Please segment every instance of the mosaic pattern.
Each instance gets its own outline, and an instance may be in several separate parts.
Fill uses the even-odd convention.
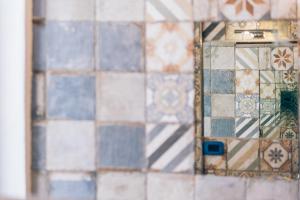
[[[147,53],[146,61],[147,71],[166,72],[193,72],[193,23],[156,23],[154,24],[147,24],[146,31],[146,55]]]

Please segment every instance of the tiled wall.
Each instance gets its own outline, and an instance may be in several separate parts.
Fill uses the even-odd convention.
[[[258,1],[242,0],[221,1],[213,0],[92,0],[35,0],[34,15],[46,17],[45,23],[35,24],[34,29],[34,38],[33,119],[33,190],[38,199],[78,199],[82,200],[95,199],[149,200],[214,199],[221,196],[226,199],[259,199],[253,191],[258,189],[262,190],[261,195],[275,199],[283,197],[293,199],[298,195],[297,181],[289,182],[278,180],[274,182],[205,176],[194,176],[194,135],[195,131],[194,120],[194,66],[200,61],[194,58],[194,21],[215,20],[234,20],[270,18],[297,18],[296,1],[272,1],[262,0]]]

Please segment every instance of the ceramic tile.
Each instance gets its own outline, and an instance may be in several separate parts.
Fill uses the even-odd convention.
[[[257,118],[236,118],[235,121],[235,136],[239,138],[259,138],[259,119]]]
[[[267,84],[274,84],[275,82],[275,73],[277,72],[273,73],[275,72],[270,70],[264,71],[261,70],[259,73],[260,77],[260,83]],[[277,78],[276,79],[277,81]]]
[[[95,135],[94,122],[90,122],[86,121],[85,122],[77,121],[50,121],[47,126],[46,145],[47,170],[77,170],[90,171],[95,170]],[[72,138],[72,142],[70,142],[70,138]]]
[[[270,8],[270,4],[269,0],[254,1],[244,0],[229,0],[231,1],[225,0],[220,0],[219,3],[219,9],[226,19],[234,21],[240,20],[238,21],[245,20],[257,20],[265,18],[269,16]]]
[[[210,117],[211,115],[211,96],[205,95],[204,98],[204,109],[203,107],[204,111],[204,116],[206,117]]]
[[[211,91],[211,70],[205,69],[203,71],[203,85],[204,93],[210,93]]]
[[[110,125],[103,125],[98,128],[97,139],[97,164],[98,168],[120,168],[137,169],[141,169],[145,167],[144,145],[145,137],[145,130],[144,126],[140,126]]]
[[[204,131],[203,129],[204,133],[204,136],[208,137],[211,136],[211,117],[204,117]]]
[[[257,50],[259,50],[259,68],[262,70],[267,70],[271,69],[271,49],[269,48],[261,47]]]
[[[203,68],[204,70],[212,68],[211,67],[211,45],[208,43],[203,43]]]
[[[135,200],[145,200],[146,198],[146,186],[145,181],[146,183],[146,178],[145,174],[133,172],[134,173],[128,172],[109,172],[105,173],[98,173],[98,193],[97,198],[103,200],[122,200],[126,199]]]
[[[146,131],[146,138],[147,143],[146,148],[146,154],[148,161],[148,168],[152,170],[156,170],[164,172],[192,172],[194,164],[194,126],[190,125],[172,124],[147,124]]]
[[[226,118],[219,118],[215,119],[212,119],[211,122],[211,136],[216,137],[234,137],[235,131],[235,121],[234,119]]]
[[[50,0],[52,1],[47,1],[47,10],[46,8],[47,19],[52,20],[61,20],[65,21],[76,20],[88,20],[92,21],[94,18],[94,1],[92,0],[84,0],[86,1],[78,0],[71,0],[73,1],[67,0]]]
[[[260,148],[261,166],[261,170],[264,171],[277,171],[290,172],[291,170],[291,142],[288,140],[273,140],[275,141],[269,140],[261,140]]]
[[[45,105],[46,101],[45,103],[45,78],[44,74],[40,73],[35,73],[32,80],[32,105],[31,109],[32,118],[35,119],[44,119],[45,117],[45,109],[46,111]]]
[[[266,114],[271,115],[273,114],[274,116],[275,112],[275,99],[260,99],[260,114]]]
[[[144,71],[144,54],[143,45],[144,25],[137,23],[99,23],[98,26],[99,31],[98,36],[99,56],[98,67],[103,71],[116,71],[139,72]]]
[[[194,92],[193,75],[180,75],[174,74],[170,75],[162,74],[148,74],[147,81],[147,121],[156,123],[158,122],[191,123],[194,121],[194,109],[193,111],[194,103]]]
[[[227,157],[228,169],[231,170],[244,170],[257,171],[259,168],[259,141],[257,140],[248,140],[232,139],[228,139],[228,152]]]
[[[289,69],[291,70],[283,71],[275,71],[275,75],[276,83],[287,84],[293,84],[298,82],[298,72],[297,70]]]
[[[235,108],[236,116],[239,117],[243,117],[258,118],[259,114],[259,95],[252,95],[236,94],[236,101],[235,99],[236,104]]]
[[[78,76],[56,75],[49,75],[47,83],[47,115],[49,119],[63,119],[86,120],[92,120],[96,117],[94,115],[95,109],[95,77],[86,75]]]
[[[146,53],[147,57],[146,61],[147,71],[166,72],[193,72],[194,67],[193,54],[193,23],[148,23],[146,27]]]
[[[296,139],[294,140],[298,139],[298,127],[281,127],[280,132],[280,138],[285,139],[294,139],[292,140]]]
[[[259,71],[257,70],[237,70],[236,73],[236,93],[239,93],[247,95],[258,94],[259,92]]]
[[[158,21],[184,21],[188,20],[191,21],[192,19],[192,0],[167,0],[169,1],[161,0],[146,0],[146,20],[151,22]]]
[[[235,80],[235,75],[234,71],[224,70],[211,70],[211,91],[212,93],[227,94],[233,94],[235,89],[234,78]]]
[[[279,114],[277,113],[273,114],[260,114],[260,126],[263,127],[270,126],[274,126],[276,125],[276,121],[279,116]]]
[[[124,73],[120,74],[116,73],[102,73],[97,76],[97,119],[103,121],[117,121],[140,122],[145,122],[145,79],[143,74],[135,73]]]
[[[271,18],[274,19],[296,19],[297,15],[297,0],[289,0],[288,3],[284,0],[271,0]]]
[[[297,140],[293,140],[292,143],[292,173],[294,173],[298,174],[299,172],[299,141]]]
[[[260,98],[265,99],[275,99],[275,84],[260,84]]]
[[[96,183],[95,178],[87,174],[79,174],[59,173],[55,173],[50,175],[49,186],[48,192],[49,190],[50,199],[59,199],[64,200],[62,199],[83,200],[81,199],[88,200],[92,200],[96,198]]]
[[[76,21],[61,22],[57,21],[48,21],[46,27],[47,31],[46,32],[46,63],[47,69],[70,69],[74,70],[85,69],[92,69],[94,65],[93,66],[94,54],[94,37],[93,22],[84,21],[80,22]]]
[[[32,143],[31,141],[32,149],[32,162],[31,166],[32,170],[37,171],[41,171],[45,169],[46,157],[46,129],[44,125],[34,125],[32,128]]]
[[[183,200],[181,199],[189,200],[193,200],[194,198],[194,175],[169,174],[152,173],[148,173],[147,178],[148,182],[147,187],[147,199],[150,200],[159,200],[157,199],[164,200],[168,199],[171,200]]]
[[[218,0],[213,0],[209,1],[205,0],[194,0],[193,3],[193,8],[194,20],[197,21],[215,21],[219,20],[219,19]]]
[[[206,141],[216,141],[223,142],[224,144],[225,152],[224,150],[224,155],[218,156],[213,156],[205,155],[204,158],[205,171],[208,173],[213,173],[213,171],[220,170],[226,170],[226,159],[227,149],[226,151],[227,145],[227,140],[225,139],[220,139],[208,138],[203,139]]]
[[[203,25],[203,29],[202,36],[205,42],[206,41],[218,41],[225,40],[225,22],[204,22]],[[220,47],[219,51],[225,50],[224,48]],[[204,0],[198,0],[195,2],[199,1],[203,1]],[[204,1],[206,2],[212,2],[210,1]],[[233,50],[230,48],[226,48],[231,50]],[[219,67],[223,67],[221,66],[216,66]],[[232,53],[234,52],[229,52]],[[218,64],[220,64],[219,62]],[[198,11],[197,12],[198,14]]]
[[[244,48],[236,48],[235,54],[236,58],[235,63],[236,69],[258,69],[259,67],[259,63],[258,48],[246,48],[242,47]]]
[[[273,69],[278,70],[288,70],[293,67],[293,54],[292,50],[288,47],[276,47],[278,48],[274,48],[271,53],[271,62]]]
[[[211,50],[211,68],[214,69],[224,69],[226,70],[230,69],[234,69],[234,48],[233,46],[231,47],[212,47]]]
[[[234,109],[235,105],[234,104],[235,100],[235,96],[234,95],[218,94],[213,94],[211,97],[211,113],[212,117],[234,117],[235,113]]]
[[[33,26],[33,41],[32,46],[33,44],[32,51],[32,64],[33,70],[38,71],[44,71],[46,68],[46,42],[45,42],[47,34],[46,35],[47,31],[45,27],[46,26],[34,25]]]
[[[262,138],[273,139],[278,139],[280,138],[280,134],[281,128],[277,126],[265,126],[261,128]]]
[[[144,14],[145,16],[144,9],[144,0],[128,0],[124,1],[114,0],[96,0],[96,20],[101,21],[144,21]]]

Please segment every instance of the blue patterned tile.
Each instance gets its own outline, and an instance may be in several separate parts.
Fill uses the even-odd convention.
[[[48,117],[52,119],[64,119],[87,120],[93,120],[95,117],[95,77],[91,76],[64,76],[54,75],[49,77],[48,84],[47,99]]]
[[[144,71],[143,60],[144,60],[143,55],[144,55],[142,42],[144,41],[143,36],[144,29],[143,25],[134,23],[100,23],[99,28],[99,48],[100,62],[98,65],[102,71],[133,71],[137,72]]]
[[[210,93],[211,91],[211,83],[210,70],[204,69],[203,72],[203,83],[204,93]]]
[[[211,116],[211,96],[205,95],[204,98],[204,116],[207,117]]]
[[[105,125],[98,128],[97,142],[98,158],[97,164],[98,168],[123,168],[140,169],[145,167],[145,154],[144,150],[145,140],[145,128],[142,126],[133,126],[111,125]]]
[[[235,77],[234,71],[224,70],[211,70],[211,92],[214,93],[225,94],[229,94],[234,93],[235,87],[234,81]]]
[[[35,170],[40,171],[45,169],[46,146],[45,142],[46,142],[45,136],[46,138],[46,130],[44,126],[42,125],[34,125],[32,129],[32,169]]]
[[[219,119],[212,119],[211,122],[211,136],[216,137],[234,137],[235,135],[235,129],[234,131],[235,125],[235,119],[221,118],[217,118]]]
[[[51,21],[47,23],[46,43],[47,51],[47,69],[93,69],[94,43],[93,22],[65,22]]]

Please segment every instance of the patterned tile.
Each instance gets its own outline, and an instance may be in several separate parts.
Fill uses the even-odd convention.
[[[193,72],[194,65],[193,60],[193,23],[152,23],[147,24],[146,31],[146,39],[147,71],[170,72]]]
[[[220,94],[213,94],[211,97],[211,113],[212,117],[234,117],[235,114],[234,109],[235,105],[234,104],[235,100],[235,96],[234,95]]]
[[[271,10],[271,18],[274,19],[296,19],[297,15],[297,0],[289,0],[288,3],[284,0],[271,0],[271,5],[272,3]]]
[[[99,68],[103,71],[107,71],[138,72],[144,71],[144,52],[143,48],[144,34],[144,26],[139,23],[98,23],[98,48],[99,60],[97,64]]]
[[[202,36],[205,41],[213,41],[217,40],[217,41],[221,40],[225,40],[225,22],[205,22],[203,25],[203,29]],[[206,2],[208,2],[207,0]]]
[[[280,138],[285,139],[298,139],[298,127],[281,127],[280,132]]]
[[[226,170],[226,159],[227,149],[226,151],[227,145],[227,140],[225,139],[219,139],[209,138],[205,138],[205,141],[216,141],[223,142],[224,144],[224,155],[218,156],[213,156],[205,155],[204,158],[205,170],[207,173],[211,173],[216,170]]]
[[[166,0],[168,1],[162,0],[146,0],[146,20],[149,21],[179,21],[192,20],[192,0]]]
[[[219,7],[221,12],[225,17],[227,19],[236,21],[237,20],[256,20],[261,19],[268,15],[268,14],[270,10],[270,5],[269,0],[252,1],[248,0],[220,0],[219,3]]]
[[[143,169],[145,166],[145,151],[144,153],[145,130],[144,126],[132,125],[133,126],[117,125],[101,125],[97,131],[97,168],[118,168],[139,169]]]
[[[293,54],[292,50],[288,47],[276,47],[278,48],[274,48],[271,53],[271,61],[273,69],[278,70],[289,70],[292,66],[293,68]]]
[[[262,84],[269,83],[267,84],[275,83],[275,74],[276,72],[268,70],[269,71],[262,71],[261,69],[260,74],[260,83],[264,83]],[[277,81],[277,78],[276,79]]]
[[[96,198],[97,189],[96,188],[96,182],[94,177],[88,174],[72,173],[55,173],[50,175],[49,185],[48,192],[49,190],[50,199],[59,199],[64,200],[62,199],[83,200],[81,199],[88,200],[92,200]]]
[[[194,135],[194,128],[192,125],[158,124],[147,124],[146,132],[147,136],[146,156],[148,160],[148,168],[154,170],[159,170],[165,172],[190,172],[193,170],[194,158],[194,147],[193,143]]]
[[[95,77],[85,75],[79,76],[55,75],[51,75],[48,77],[47,90],[47,114],[49,119],[62,119],[85,120],[93,120],[95,117]]]
[[[236,48],[236,64],[235,62],[236,69],[258,69],[259,65],[258,58],[258,48]]]
[[[297,70],[289,69],[291,70],[283,71],[284,70],[280,71],[275,71],[275,75],[276,83],[291,84],[297,83],[298,81],[298,72]]]
[[[266,70],[271,69],[271,56],[270,58],[271,53],[271,49],[269,48],[264,48],[260,47],[259,50],[259,68],[263,70]]]
[[[257,118],[236,118],[235,121],[235,136],[239,138],[259,138],[260,131],[259,130],[259,119]]]
[[[278,113],[274,114],[260,114],[260,126],[263,127],[274,126],[276,125],[276,121],[280,116],[280,114]]]
[[[124,1],[114,0],[96,0],[96,20],[99,21],[119,21],[117,22],[124,21],[144,21],[144,14],[145,16],[144,9],[144,0],[128,0]]]
[[[95,130],[94,126],[94,122],[90,121],[50,121],[47,126],[46,145],[46,156],[47,160],[46,164],[48,170],[78,170],[91,171],[95,170],[95,136],[94,134]],[[72,142],[69,140],[72,139]]]
[[[260,98],[265,99],[275,99],[275,93],[276,89],[275,88],[275,84],[260,84]]]
[[[257,70],[237,70],[236,73],[236,93],[240,93],[248,95],[253,94],[258,94],[259,92],[259,71]]]
[[[262,133],[261,137],[263,138],[274,139],[279,139],[280,137],[280,127],[278,126],[265,126],[261,128],[261,133]]]
[[[227,157],[228,169],[231,170],[246,170],[257,171],[259,168],[259,141],[257,140],[248,140],[232,139],[228,139],[228,150]]]
[[[236,108],[235,106],[236,116],[239,117],[243,117],[258,118],[259,112],[259,95],[252,95],[236,94]]]
[[[275,99],[260,99],[260,114],[266,114],[270,115],[275,114]]]
[[[205,95],[204,98],[204,109],[203,107],[204,111],[204,116],[206,117],[210,117],[211,115],[211,96]]]
[[[260,148],[261,166],[261,170],[264,171],[273,171],[290,172],[291,170],[291,142],[288,140],[273,140],[275,141],[269,140],[261,140]]]
[[[147,80],[147,122],[156,122],[192,123],[194,120],[194,109],[193,111],[194,103],[193,104],[194,97],[194,92],[193,75],[177,75],[155,74],[149,74]]]
[[[234,71],[224,70],[211,70],[211,93],[228,94],[233,94],[235,89],[235,87],[234,83],[235,75]]]
[[[94,48],[94,43],[93,22],[82,21],[78,22],[68,21],[69,22],[48,21],[46,28],[46,40],[45,44],[46,52],[46,65],[47,69],[76,69],[74,70],[83,69],[92,69],[94,65],[93,66]]]
[[[102,73],[97,76],[97,119],[101,121],[110,121],[108,122],[116,121],[139,122],[145,122],[145,79],[143,74],[137,73]]]
[[[235,121],[234,119],[226,118],[216,118],[211,120],[211,136],[214,137],[234,137],[235,133]]]
[[[231,47],[212,47],[211,50],[211,69],[222,69],[226,70],[231,69],[235,69],[234,64],[234,48],[233,46]]]

